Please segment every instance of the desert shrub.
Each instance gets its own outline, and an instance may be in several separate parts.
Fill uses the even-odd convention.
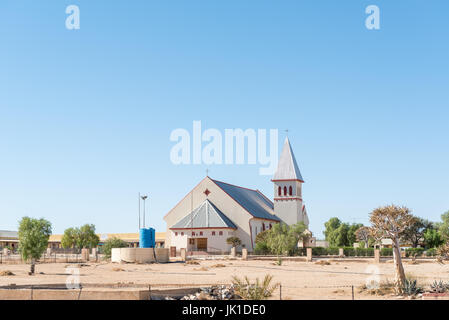
[[[406,257],[421,256],[425,250],[424,248],[410,248],[406,249]]]
[[[112,248],[121,248],[128,247],[128,243],[125,241],[116,237],[112,237],[112,238],[106,240],[103,246],[102,247],[102,251],[105,256],[105,258],[110,258],[111,256],[111,252]]]
[[[256,242],[256,245],[254,249],[254,254],[259,255],[266,255],[270,253],[269,247],[268,246],[266,242],[265,241],[263,242]]]
[[[436,279],[430,287],[431,291],[431,292],[438,293],[444,293],[448,291],[449,291],[449,281],[448,283],[444,283],[442,280],[436,281]]]
[[[431,249],[427,249],[426,252],[426,256],[431,257],[436,256],[437,254],[437,249],[435,248],[429,248]]]
[[[407,279],[409,278],[405,279],[404,284],[402,288],[402,293],[406,295],[415,295],[423,292],[423,289],[417,285],[417,280],[415,279]]]
[[[236,276],[232,276],[232,281],[236,294],[240,296],[246,300],[264,300],[272,296],[273,292],[277,289],[278,284],[271,285],[271,283],[273,276],[267,274],[262,282],[259,281],[259,278],[256,278],[256,281],[252,283],[246,275],[242,280]]]
[[[383,256],[393,256],[393,249],[391,248],[382,248],[380,251],[380,255]]]

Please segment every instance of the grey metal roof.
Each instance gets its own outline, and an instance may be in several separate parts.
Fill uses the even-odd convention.
[[[206,199],[199,207],[193,210],[193,211],[171,227],[173,229],[196,228],[230,228],[237,229],[237,228],[228,217],[219,210],[213,203]]]
[[[16,231],[10,231],[4,230],[0,230],[0,237],[5,238],[18,238],[18,232]]]
[[[278,217],[274,215],[274,207],[272,202],[265,197],[262,193],[257,190],[254,190],[241,187],[222,182],[221,181],[213,180],[216,184],[236,201],[245,209],[252,215],[257,218],[279,221],[281,220]]]
[[[284,144],[278,164],[277,170],[273,176],[272,180],[297,180],[304,181],[302,177],[294,155],[288,137],[286,137]]]

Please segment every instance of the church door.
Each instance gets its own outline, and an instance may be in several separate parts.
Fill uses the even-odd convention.
[[[197,249],[200,250],[205,250],[206,252],[207,248],[207,238],[199,238],[195,239],[197,240]]]

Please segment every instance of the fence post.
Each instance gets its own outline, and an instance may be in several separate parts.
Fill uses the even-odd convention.
[[[149,300],[151,300],[151,285],[149,285]]]
[[[352,300],[354,300],[354,287],[352,284]]]
[[[282,299],[282,284],[279,285],[280,292],[279,295],[281,301]]]
[[[30,300],[33,300],[33,285],[31,285],[31,293]]]
[[[82,285],[80,285],[80,290],[78,296],[78,300],[80,300],[80,298],[82,290]]]

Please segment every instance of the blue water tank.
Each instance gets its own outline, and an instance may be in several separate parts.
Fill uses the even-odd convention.
[[[142,228],[140,229],[139,246],[141,248],[154,248],[155,246],[155,229],[151,228]]]

